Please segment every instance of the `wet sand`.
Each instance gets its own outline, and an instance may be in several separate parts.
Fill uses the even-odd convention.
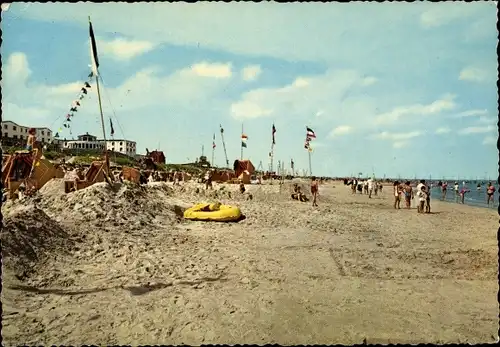
[[[373,200],[364,195],[354,195],[340,182],[320,186],[319,209],[290,199],[290,182],[280,189],[279,185],[247,186],[254,199],[248,200],[238,194],[236,185],[216,185],[214,191],[207,193],[193,182],[182,187],[165,187],[162,183],[142,189],[124,188],[113,194],[101,185],[63,197],[56,183],[44,187],[38,200],[3,208],[5,228],[1,239],[8,244],[4,251],[3,306],[3,338],[6,345],[29,344],[262,344],[267,343],[292,344],[415,343],[491,343],[497,340],[498,326],[498,250],[497,246],[498,214],[492,210],[432,201],[433,215],[418,215],[415,210],[393,210],[389,186]],[[178,210],[196,202],[217,200],[240,206],[247,218],[239,223],[214,223],[182,221],[175,215]]]

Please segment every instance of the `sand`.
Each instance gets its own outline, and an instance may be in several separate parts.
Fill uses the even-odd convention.
[[[129,185],[117,186],[113,192],[104,183],[67,195],[62,192],[62,182],[54,180],[41,189],[39,196],[24,203],[8,203],[2,209],[5,227],[2,232],[3,252],[3,339],[5,345],[94,344],[256,344],[446,343],[489,343],[497,341],[498,325],[497,242],[498,214],[492,210],[432,201],[433,215],[417,215],[416,210],[393,210],[390,189],[371,199],[364,195],[352,196],[349,189],[339,182],[320,186],[319,209],[290,199],[291,182],[281,188],[277,185],[247,186],[254,199],[249,200],[239,194],[235,185],[216,185],[214,191],[206,192],[195,182],[177,188],[161,183],[139,188]],[[183,221],[178,216],[180,211],[197,201],[217,201],[240,206],[247,218],[239,223],[210,223]]]

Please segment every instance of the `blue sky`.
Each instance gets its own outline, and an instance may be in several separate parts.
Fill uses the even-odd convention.
[[[3,119],[34,126],[47,126],[57,130],[90,70],[90,60],[87,16],[91,16],[97,40],[101,75],[104,82],[102,97],[107,126],[111,117],[115,125],[115,136],[137,141],[139,152],[159,147],[165,152],[168,162],[183,162],[200,156],[202,144],[210,160],[212,136],[216,133],[215,163],[222,166],[225,161],[218,126],[223,124],[230,163],[239,157],[242,123],[249,139],[243,156],[268,168],[272,123],[276,125],[275,161],[294,159],[296,168],[308,169],[308,153],[303,149],[306,124],[317,132],[312,155],[313,173],[317,175],[348,175],[359,172],[390,176],[455,177],[497,176],[498,162],[496,24],[496,2],[392,3],[202,3],[145,3],[67,4],[14,3],[2,15],[3,44],[1,48],[3,69],[2,92]],[[62,136],[68,138],[87,132],[101,136],[97,98],[94,87],[73,120],[73,135],[63,131]]]

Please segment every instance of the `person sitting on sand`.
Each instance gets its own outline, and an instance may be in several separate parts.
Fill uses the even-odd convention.
[[[313,200],[312,205],[315,207],[317,207],[317,197],[319,189],[318,181],[317,180],[315,176],[312,177],[311,186],[311,193],[313,197]]]
[[[240,183],[239,188],[241,194],[244,194],[246,190],[244,183],[242,183],[244,182]]]

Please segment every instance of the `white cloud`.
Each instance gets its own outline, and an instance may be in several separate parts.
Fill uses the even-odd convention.
[[[120,107],[120,111],[134,110],[144,107],[148,107],[156,105],[160,108],[171,108],[177,106],[187,107],[200,102],[204,102],[227,85],[228,64],[215,64],[200,63],[185,68],[168,75],[162,74],[162,67],[150,67],[139,71],[127,79],[119,86],[112,88],[103,85],[103,93],[104,109],[110,107],[107,99],[112,100],[113,107]],[[3,117],[14,121],[29,122],[36,120],[36,126],[50,126],[58,117],[62,118],[67,113],[72,102],[83,85],[84,81],[78,81],[55,85],[36,84],[28,80],[30,70],[27,58],[23,53],[14,53],[7,59],[7,63],[4,68],[4,78],[1,85],[7,93],[3,94]],[[92,84],[77,114],[74,121],[79,122],[94,120],[97,107],[96,89]]]
[[[384,124],[393,123],[399,121],[403,116],[418,115],[430,115],[442,113],[443,111],[447,111],[452,110],[457,106],[454,100],[456,96],[451,94],[447,94],[442,98],[431,103],[426,105],[418,104],[411,105],[407,106],[397,107],[389,112],[377,115],[375,122],[377,124]]]
[[[488,114],[488,110],[484,109],[473,109],[475,110],[470,110],[462,112],[456,115],[456,117],[460,118],[469,117],[481,116],[486,115]]]
[[[375,135],[375,139],[376,138],[384,140],[408,140],[412,138],[422,136],[423,132],[418,131],[414,131],[405,133],[393,133],[385,131]]]
[[[498,138],[496,138],[492,136],[487,136],[483,141],[482,143],[485,145],[496,144]]]
[[[293,87],[297,87],[299,88],[301,87],[305,87],[309,85],[309,81],[306,79],[302,77],[297,77],[299,78],[296,78],[292,85]]]
[[[129,40],[122,38],[117,38],[110,41],[106,41],[102,39],[98,39],[97,45],[99,54],[109,55],[112,58],[116,60],[129,60],[137,56],[141,55],[150,51],[154,49],[157,45],[152,42],[148,41],[134,40]]]
[[[191,71],[197,75],[203,77],[207,77],[223,79],[230,78],[232,75],[232,63],[212,63],[202,62],[197,64],[196,64],[191,67]]]
[[[253,81],[257,79],[260,75],[262,71],[260,66],[258,65],[251,65],[253,66],[248,66],[242,69],[242,77],[244,81]]]
[[[408,144],[408,142],[406,141],[397,141],[393,143],[393,148],[402,148],[407,146]]]
[[[439,127],[441,128],[437,128],[435,132],[437,134],[445,134],[450,132],[451,130],[447,127]]]
[[[465,81],[476,82],[483,82],[489,80],[491,77],[492,71],[488,71],[482,68],[474,67],[467,67],[463,69],[462,69],[459,75],[459,80]]]
[[[369,86],[375,84],[378,80],[377,78],[373,77],[367,77],[362,81],[362,85],[367,86]]]
[[[233,117],[238,119],[245,118],[255,118],[264,117],[272,115],[273,111],[272,109],[265,109],[253,102],[249,101],[241,101],[243,102],[234,103],[231,107],[231,113]]]
[[[460,130],[459,133],[460,134],[464,135],[475,134],[486,133],[494,131],[496,128],[496,127],[492,125],[487,125],[489,126],[474,126],[465,128]]]
[[[289,118],[293,117],[308,118],[319,118],[327,113],[330,117],[321,117],[321,119],[328,120],[333,118],[337,119],[341,117],[345,119],[354,114],[358,117],[368,117],[373,114],[374,106],[368,97],[347,97],[350,91],[362,90],[364,78],[360,73],[353,70],[328,70],[325,74],[321,75],[304,76],[298,77],[291,83],[282,87],[274,88],[260,88],[244,93],[239,101],[233,103],[231,115],[236,118],[256,118],[264,116],[278,116],[285,115]]]
[[[330,133],[330,137],[334,137],[348,134],[352,131],[352,127],[347,125],[342,125],[333,129]]]
[[[420,22],[423,28],[430,28],[442,26],[447,24],[453,21],[463,18],[473,17],[482,9],[478,6],[470,6],[470,4],[463,2],[454,2],[450,3],[432,4],[431,8],[420,15]]]
[[[384,131],[373,136],[377,139],[392,141],[392,144],[393,148],[402,148],[408,145],[409,144],[409,140],[413,138],[422,136],[424,134],[423,133],[419,131],[415,131],[404,133],[393,133],[385,131]]]

